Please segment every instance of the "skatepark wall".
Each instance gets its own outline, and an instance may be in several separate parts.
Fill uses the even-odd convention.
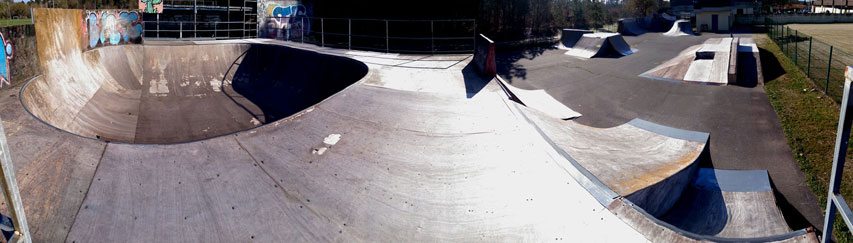
[[[476,40],[475,47],[475,51],[473,60],[481,74],[488,76],[495,76],[496,74],[495,47],[495,43],[491,40],[482,34],[479,34]]]
[[[87,44],[83,50],[93,49],[98,47],[115,45],[130,44],[142,44],[143,25],[141,10],[86,10],[82,17],[82,38],[85,39]]]
[[[292,38],[300,38],[303,32],[310,32],[310,21],[303,21],[302,18],[309,17],[310,9],[297,0],[262,0],[258,2],[258,36],[262,38],[269,38],[283,40],[289,40]]]

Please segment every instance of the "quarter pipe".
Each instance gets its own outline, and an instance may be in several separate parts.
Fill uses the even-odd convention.
[[[663,34],[665,36],[675,37],[680,36],[695,35],[693,31],[692,30],[691,22],[688,20],[678,20],[673,23],[673,24],[669,31]]]

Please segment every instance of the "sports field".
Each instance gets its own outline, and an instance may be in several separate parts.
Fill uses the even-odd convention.
[[[792,24],[788,25],[792,30],[796,30],[802,33],[813,36],[813,37],[843,50],[848,53],[853,53],[853,23],[839,23],[835,24]]]

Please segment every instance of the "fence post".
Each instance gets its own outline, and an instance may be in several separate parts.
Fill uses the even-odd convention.
[[[785,53],[790,59],[790,45],[789,47],[790,41],[790,28],[786,26],[786,35],[784,36],[785,42]]]
[[[16,178],[10,151],[3,127],[2,122],[0,122],[0,154],[0,176],[2,179],[2,188],[5,195],[7,205],[10,213],[9,217],[12,221],[14,228],[14,235],[10,242],[21,242],[28,243],[32,242],[32,238],[30,232],[26,217],[25,209],[21,197],[17,179]]]
[[[811,78],[810,77],[810,65],[811,61],[812,43],[812,38],[810,35],[809,40],[809,48],[808,53],[807,70],[807,77]]]
[[[824,227],[821,238],[822,242],[831,242],[834,219],[839,207],[843,207],[841,213],[844,218],[849,217],[849,207],[846,205],[836,205],[837,199],[841,197],[840,192],[840,188],[846,156],[851,127],[851,122],[853,118],[849,113],[853,107],[853,103],[850,102],[850,82],[845,81],[838,124],[836,141],[834,151],[834,156],[832,164],[831,177],[828,194],[827,203],[825,214]],[[844,202],[843,198],[839,201]]]
[[[348,19],[348,49],[352,50],[351,45],[352,47],[351,42],[351,36],[352,38],[351,31],[351,19]]]
[[[826,88],[825,92],[829,93],[828,89],[828,85],[830,77],[831,69],[831,65],[833,49],[833,46],[830,46],[829,56],[828,60],[826,78]]]
[[[324,32],[324,20],[325,19],[321,18],[321,47],[324,47],[324,41],[325,37]]]
[[[390,51],[390,47],[389,42],[390,44],[389,37],[390,39],[389,30],[389,22],[386,18],[385,22],[385,26],[386,48],[386,53],[389,53]]]
[[[183,26],[183,22],[179,22],[179,39],[182,39],[182,35],[183,33],[182,28]]]
[[[434,20],[430,20],[430,25],[431,31],[430,29],[431,37],[430,39],[431,43],[431,52],[433,55],[435,50],[434,45]]]
[[[798,66],[798,30],[795,30],[795,35],[794,42],[795,46],[794,51],[794,61],[796,66]]]

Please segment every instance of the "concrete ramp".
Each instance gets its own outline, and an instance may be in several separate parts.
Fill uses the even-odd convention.
[[[593,33],[594,32],[589,30],[569,29],[562,29],[560,43],[556,46],[561,49],[569,49],[575,46],[576,44],[582,37],[585,34]]]
[[[565,120],[577,118],[582,115],[561,103],[548,94],[543,90],[525,90],[517,88],[509,84],[498,76],[494,79],[507,91],[508,96],[513,100],[525,106],[539,111],[552,117]]]
[[[617,28],[617,32],[623,35],[628,36],[634,36],[641,35],[647,32],[644,28],[642,28],[640,23],[638,23],[639,19],[629,18],[622,18],[624,19],[619,19]]]
[[[616,33],[592,33],[588,34],[584,34],[573,47],[564,54],[584,58],[600,57],[604,56],[615,57],[626,56],[634,53],[637,50],[631,48],[620,34]]]
[[[678,20],[673,23],[673,24],[669,31],[663,34],[665,36],[673,37],[684,36],[691,36],[695,35],[692,29],[691,22],[688,20]]]
[[[537,112],[528,112],[527,115],[556,145],[613,191],[639,205],[655,216],[663,215],[679,200],[681,193],[688,184],[696,170],[700,156],[706,146],[708,134],[671,128],[640,120],[635,120],[622,125],[610,128],[594,128],[571,121],[562,121],[554,119]]]
[[[742,171],[701,168],[681,199],[671,211],[660,219],[684,230],[698,234],[729,238],[762,237],[785,234],[792,231],[785,222],[781,212],[778,207],[771,187],[767,171],[763,170],[754,170]]]

